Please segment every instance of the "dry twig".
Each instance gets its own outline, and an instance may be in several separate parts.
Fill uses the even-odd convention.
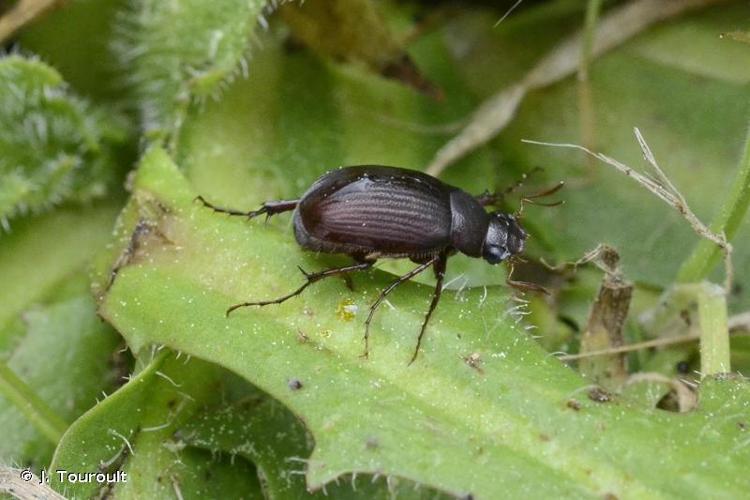
[[[656,178],[643,174],[620,162],[602,153],[594,152],[581,145],[566,143],[552,143],[529,140],[523,140],[524,143],[580,150],[613,167],[627,176],[632,178],[660,199],[679,212],[686,220],[698,235],[716,244],[724,252],[726,277],[725,284],[725,293],[730,292],[733,278],[733,270],[731,262],[732,247],[723,233],[719,234],[713,232],[701,221],[690,208],[688,203],[659,166],[652,152],[637,127],[634,132],[647,163],[655,170]]]
[[[654,348],[693,342],[700,340],[700,332],[682,335],[655,339],[601,350],[575,354],[564,354],[555,357],[562,361],[574,361],[590,357],[610,355],[620,353],[626,353],[640,350]],[[746,312],[730,317],[728,321],[730,333],[734,336],[750,335],[750,312]]]
[[[19,0],[11,9],[0,17],[0,42],[3,42],[25,25],[34,19],[60,4],[62,0]]]

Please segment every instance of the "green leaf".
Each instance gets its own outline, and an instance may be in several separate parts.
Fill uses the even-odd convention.
[[[286,230],[216,215],[193,202],[195,195],[164,152],[154,148],[144,157],[135,184],[135,201],[153,214],[158,235],[145,242],[143,257],[121,269],[100,310],[124,335],[133,349],[140,352],[151,344],[163,344],[228,368],[286,404],[305,421],[316,442],[307,470],[308,487],[319,487],[345,473],[366,472],[403,477],[452,493],[491,498],[535,494],[571,497],[612,495],[642,497],[669,496],[732,496],[750,487],[745,469],[750,463],[750,451],[742,444],[746,438],[734,420],[750,408],[749,385],[742,380],[714,379],[702,389],[702,408],[687,415],[635,408],[623,399],[593,393],[580,377],[547,355],[526,333],[515,328],[511,310],[515,304],[499,288],[484,297],[480,289],[446,294],[429,329],[420,357],[414,365],[407,364],[429,295],[429,288],[408,283],[392,296],[393,309],[381,311],[373,325],[371,359],[361,359],[362,313],[390,279],[379,271],[355,280],[355,292],[338,283],[319,283],[316,289],[280,306],[242,311],[227,319],[224,315],[227,306],[242,300],[279,295],[293,286],[295,264],[316,269],[316,258],[299,251]],[[358,306],[357,322],[338,315],[336,309],[345,300]],[[672,478],[684,469],[692,472],[676,482]],[[301,388],[290,388],[290,379],[300,380]]]
[[[43,300],[64,286],[66,281],[75,277],[107,240],[117,207],[109,204],[97,204],[85,209],[60,208],[51,213],[23,219],[13,226],[13,233],[0,237],[0,280],[4,285],[0,290],[0,349],[9,343],[9,328],[22,312],[35,303]]]
[[[209,408],[192,419],[179,432],[180,438],[189,445],[209,450],[213,454],[223,453],[233,458],[238,455],[246,458],[256,464],[266,498],[343,498],[347,499],[404,498],[441,498],[439,494],[427,488],[416,488],[414,483],[390,477],[384,482],[365,476],[346,478],[314,493],[307,491],[304,476],[305,458],[312,452],[313,440],[299,419],[280,403],[257,389],[248,389],[245,382],[242,397],[233,404]]]
[[[113,330],[96,316],[94,302],[88,293],[86,283],[80,283],[77,296],[27,311],[23,317],[26,333],[8,354],[7,367],[35,393],[27,397],[30,401],[37,397],[53,412],[51,416],[41,415],[41,419],[51,419],[57,428],[74,419],[94,404],[104,391],[108,391],[118,383],[118,373],[110,361],[120,339]],[[7,432],[0,442],[0,460],[39,467],[47,464],[56,443],[50,443],[35,420],[28,420],[19,407],[0,394],[0,427],[14,431]]]
[[[220,371],[212,365],[195,360],[181,359],[165,350],[154,358],[123,387],[90,410],[74,423],[65,434],[56,452],[49,470],[124,472],[127,479],[103,486],[94,482],[61,482],[59,476],[51,475],[52,487],[72,498],[88,498],[101,489],[112,488],[116,498],[162,498],[173,495],[177,497],[262,498],[260,487],[253,465],[243,460],[214,459],[211,455],[196,448],[185,448],[185,444],[173,436],[175,430],[189,420],[201,405],[213,404],[220,395]]]
[[[222,87],[233,80],[241,71],[247,71],[249,41],[267,3],[263,0],[224,0],[209,2],[198,0],[182,0],[167,2],[156,0],[139,0],[122,13],[119,28],[121,32],[116,48],[125,67],[132,69],[127,78],[133,89],[141,115],[142,126],[149,138],[170,138],[179,130],[189,104],[194,100],[203,101],[218,94]]]
[[[0,224],[6,231],[9,227],[8,220],[20,214],[47,210],[64,201],[86,202],[106,195],[117,176],[117,163],[113,155],[113,147],[126,139],[124,128],[115,119],[68,92],[62,78],[54,69],[35,59],[16,56],[7,56],[0,59],[0,126],[3,132],[0,136]]]

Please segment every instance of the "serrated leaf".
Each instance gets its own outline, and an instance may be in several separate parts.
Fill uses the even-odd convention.
[[[411,482],[390,477],[384,481],[364,475],[345,478],[314,493],[307,491],[304,477],[306,457],[310,455],[313,445],[311,437],[300,421],[279,402],[255,389],[249,391],[245,389],[242,397],[233,404],[208,408],[186,424],[179,432],[180,439],[190,445],[209,450],[214,454],[223,453],[231,457],[238,455],[243,456],[257,465],[265,496],[272,499],[295,498],[371,499],[386,498],[426,498],[437,499],[442,496],[427,488],[418,488]]]
[[[216,367],[198,360],[180,359],[166,350],[145,364],[144,368],[123,387],[91,409],[73,424],[65,434],[56,451],[50,468],[53,487],[70,498],[90,498],[97,492],[109,490],[118,498],[162,498],[170,496],[182,497],[261,498],[260,487],[253,465],[241,459],[231,463],[195,448],[189,448],[172,434],[202,406],[214,404],[220,393],[220,372]],[[56,470],[96,472],[108,472],[113,479],[118,470],[127,474],[121,480],[107,484],[61,481]]]
[[[35,59],[16,56],[7,56],[0,59],[0,141],[0,223],[6,231],[9,227],[8,220],[22,213],[43,211],[64,201],[86,202],[104,196],[118,175],[112,147],[125,139],[124,129],[112,118],[105,116],[101,110],[91,106],[68,91],[61,77],[54,69]]]
[[[446,295],[431,325],[419,359],[412,366],[407,365],[429,293],[426,287],[410,283],[391,298],[392,310],[382,311],[373,325],[371,358],[361,359],[362,314],[350,322],[336,314],[336,304],[349,299],[363,312],[389,279],[379,272],[355,280],[356,292],[349,291],[340,283],[322,283],[296,300],[277,307],[243,311],[227,319],[223,314],[227,306],[248,298],[274,296],[289,289],[294,264],[315,269],[315,258],[300,251],[287,233],[270,226],[223,218],[192,202],[195,196],[164,152],[151,149],[142,162],[136,182],[136,201],[153,207],[159,236],[144,247],[148,249],[121,271],[102,305],[101,313],[123,333],[136,351],[161,343],[229,368],[288,405],[309,427],[317,443],[306,472],[309,487],[321,486],[342,474],[357,471],[405,477],[457,495],[473,494],[480,498],[547,494],[568,497],[615,495],[619,497],[734,495],[750,486],[743,471],[750,463],[750,450],[742,444],[746,437],[732,419],[750,409],[749,387],[745,381],[717,380],[705,385],[700,398],[707,403],[687,416],[631,407],[627,401],[595,394],[579,376],[548,356],[527,334],[514,328],[505,294],[496,288],[484,299],[479,289]],[[679,482],[671,479],[685,468],[693,471]],[[288,380],[299,379],[302,389],[291,389]],[[651,450],[660,449],[671,458],[667,462]],[[712,464],[698,469],[696,463]]]

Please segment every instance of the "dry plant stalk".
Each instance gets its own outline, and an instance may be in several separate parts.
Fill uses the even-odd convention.
[[[460,133],[440,148],[426,170],[431,175],[438,176],[451,164],[490,140],[505,128],[514,116],[524,96],[528,91],[547,86],[575,73],[579,68],[585,36],[583,29],[563,41],[549,52],[519,81],[507,87],[488,99],[477,108],[469,122]],[[601,18],[591,50],[591,57],[595,58],[620,45],[635,35],[654,24],[682,14],[690,10],[721,3],[728,0],[636,0],[612,11]]]
[[[594,152],[581,145],[566,143],[553,143],[530,140],[523,140],[524,143],[580,150],[593,157],[613,167],[627,176],[633,179],[660,199],[679,212],[697,234],[715,244],[724,252],[725,270],[726,275],[724,289],[725,294],[732,290],[733,270],[731,259],[732,247],[723,233],[717,234],[710,230],[693,212],[685,199],[659,166],[650,148],[638,128],[634,128],[634,132],[645,159],[655,172],[656,178],[643,174],[620,162],[602,153]]]
[[[61,0],[19,0],[11,9],[0,17],[0,42],[4,42],[11,36],[21,28],[28,23],[61,3]]]
[[[629,309],[633,288],[633,284],[623,279],[620,273],[616,269],[611,272],[605,273],[596,299],[591,307],[586,328],[581,338],[581,352],[585,353],[606,348],[615,348],[623,345],[623,336],[622,331]],[[619,387],[628,376],[625,353],[612,353],[605,356],[583,358],[579,364],[579,370],[591,380],[608,388]]]
[[[622,330],[628,313],[634,285],[624,279],[619,268],[619,255],[615,249],[608,245],[601,244],[576,261],[564,263],[554,267],[547,265],[550,269],[559,271],[569,267],[575,269],[584,264],[592,263],[605,273],[597,297],[591,307],[588,318],[586,328],[581,338],[580,354],[572,358],[562,356],[557,359],[582,359],[579,368],[581,372],[594,382],[609,388],[619,387],[628,377],[624,352],[619,350],[623,343]],[[591,353],[601,353],[596,356]],[[603,360],[600,356],[606,356]]]

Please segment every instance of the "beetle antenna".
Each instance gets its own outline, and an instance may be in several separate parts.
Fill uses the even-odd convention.
[[[529,177],[537,172],[543,171],[542,167],[537,166],[527,172],[522,173],[520,179],[502,191],[491,192],[487,189],[481,194],[476,197],[477,201],[483,206],[496,206],[509,195],[519,190],[524,184]]]
[[[555,186],[539,192],[522,197],[519,209],[516,213],[516,217],[520,217],[523,213],[524,206],[527,204],[539,206],[550,207],[560,206],[565,203],[564,200],[560,200],[553,202],[543,202],[537,201],[537,199],[553,195],[563,188],[565,184],[564,181],[560,181]]]

